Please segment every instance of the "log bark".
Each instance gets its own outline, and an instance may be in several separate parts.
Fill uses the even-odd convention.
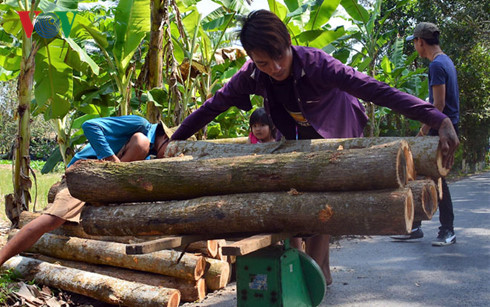
[[[433,178],[444,177],[450,171],[442,166],[442,157],[439,146],[439,137],[424,136],[426,137],[406,137],[402,138],[392,137],[375,137],[340,139],[304,140],[294,141],[283,141],[274,143],[250,144],[246,144],[237,142],[225,143],[224,140],[220,142],[198,141],[174,141],[169,144],[165,153],[165,157],[192,156],[197,159],[203,159],[246,155],[297,152],[308,152],[328,150],[337,150],[340,146],[344,149],[360,148],[364,148],[395,141],[402,139],[408,142],[413,156],[414,167],[417,174],[428,176]],[[410,159],[407,159],[409,170],[409,177],[414,173],[410,171]]]
[[[120,279],[139,283],[157,287],[161,287],[179,290],[181,295],[181,301],[188,302],[200,301],[204,299],[206,295],[206,286],[205,281],[202,277],[196,281],[181,279],[174,277],[146,272],[141,272],[122,268],[118,268],[110,266],[89,264],[84,262],[74,261],[56,258],[38,254],[33,254],[32,257],[41,261],[62,265],[62,266],[99,274]]]
[[[53,203],[57,194],[61,187],[61,181],[57,181],[59,182],[54,183],[50,188],[48,192],[48,203]]]
[[[67,183],[73,197],[92,203],[148,201],[186,199],[208,195],[217,195],[252,192],[287,191],[293,188],[299,191],[313,191],[317,192],[341,190],[345,191],[396,188],[403,187],[407,181],[405,152],[408,146],[405,140],[368,148],[302,153],[302,152],[186,161],[174,161],[167,159],[121,163],[104,162],[87,160],[74,165],[66,171]]]
[[[101,264],[149,272],[191,280],[197,280],[204,274],[205,264],[204,257],[185,253],[178,263],[181,253],[171,250],[165,250],[143,255],[125,255],[125,244],[61,236],[45,233],[28,251],[63,259],[81,261],[96,264]],[[17,231],[10,231],[13,236]]]
[[[430,220],[435,212],[437,211],[438,202],[437,201],[437,190],[434,181],[430,179],[422,180],[409,181],[407,187],[409,187],[412,191],[414,202],[414,221]]]
[[[95,240],[114,242],[128,244],[145,242],[157,239],[161,236],[138,236],[140,237],[132,236],[98,236],[90,235],[85,232],[80,224],[67,222],[60,227],[49,232],[49,233],[63,236],[72,237],[76,237]],[[19,228],[23,227],[36,218],[42,215],[42,213],[38,212],[23,211],[20,216],[19,223]]]
[[[206,287],[211,291],[219,290],[225,287],[229,283],[231,276],[231,266],[228,262],[210,258],[206,258],[206,270],[204,276]]]
[[[213,143],[218,144],[247,144],[248,142],[248,137],[235,137],[237,138],[232,138],[214,139],[210,139],[202,141],[203,142]]]
[[[127,281],[111,277],[53,264],[26,257],[16,256],[4,263],[3,267],[7,269],[13,269],[18,272],[24,278],[30,280],[34,279],[37,282],[48,286],[62,289],[87,296],[110,304],[126,306],[170,306],[175,307],[179,305],[180,301],[180,294],[178,290],[146,285],[140,283]]]
[[[237,194],[221,196],[212,196],[180,201],[166,201],[147,203],[132,203],[115,206],[86,206],[82,212],[82,225],[87,233],[97,235],[131,235],[154,234],[164,235],[181,234],[216,234],[222,237],[227,234],[287,232],[292,233],[313,234],[320,233],[336,235],[380,235],[403,234],[410,230],[413,219],[413,199],[410,189],[401,189],[397,190],[376,190],[352,192],[296,193],[278,192]],[[124,227],[114,227],[114,225],[124,225]]]

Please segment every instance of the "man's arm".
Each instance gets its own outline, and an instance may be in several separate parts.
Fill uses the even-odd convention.
[[[433,95],[434,101],[434,105],[439,111],[443,112],[443,111],[445,107],[445,102],[446,88],[445,84],[440,84],[438,85],[433,85],[432,88]],[[420,130],[418,135],[421,136],[429,134],[430,126],[423,124]]]
[[[250,100],[250,94],[258,94],[255,92],[256,82],[251,76],[255,68],[252,61],[247,61],[242,67],[229,81],[210,98],[198,109],[189,115],[181,124],[172,136],[170,141],[177,140],[185,140],[201,129],[219,115],[233,106],[246,111],[250,110],[252,107]]]
[[[440,138],[440,144],[443,157],[443,166],[447,168],[451,167],[454,161],[454,152],[459,144],[459,140],[450,119],[441,112],[445,105],[439,110],[437,106],[423,101],[416,97],[400,91],[359,72],[340,63],[336,60],[332,60],[329,64],[340,69],[329,69],[325,72],[327,80],[336,80],[338,87],[346,91],[352,95],[367,101],[371,101],[375,104],[388,107],[410,118],[426,123],[427,126],[438,130]],[[432,92],[435,100],[437,95],[437,103],[439,107],[444,103],[445,95],[445,86],[436,85],[432,87],[437,93]]]

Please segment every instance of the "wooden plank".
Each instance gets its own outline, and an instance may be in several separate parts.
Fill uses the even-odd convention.
[[[170,249],[182,246],[197,241],[206,240],[209,236],[197,235],[190,235],[186,236],[171,236],[163,238],[145,242],[132,244],[126,244],[126,255],[132,255],[145,254],[165,249]]]
[[[257,235],[241,240],[229,245],[222,246],[222,251],[223,255],[236,256],[242,256],[260,249],[274,244],[282,240],[289,238],[293,236],[291,233],[274,233],[270,234],[261,234]]]

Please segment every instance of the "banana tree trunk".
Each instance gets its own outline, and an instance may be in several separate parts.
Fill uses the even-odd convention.
[[[148,70],[148,79],[149,89],[158,88],[162,87],[163,79],[163,25],[164,3],[160,0],[151,0],[151,21],[150,44],[148,54],[148,59],[149,63]],[[156,123],[161,119],[160,112],[153,102],[149,101],[147,104],[147,118],[151,123]]]
[[[13,203],[6,203],[6,209],[7,215],[12,222],[16,224],[21,211],[28,210],[30,195],[29,191],[32,184],[29,175],[29,171],[30,159],[29,155],[30,135],[30,105],[32,98],[32,90],[34,81],[35,61],[35,56],[38,50],[37,44],[32,42],[32,38],[27,38],[24,33],[22,43],[23,47],[20,74],[18,80],[17,91],[19,103],[17,110],[17,114],[19,126],[15,146],[15,157],[13,167],[13,184],[14,192],[12,197],[6,199],[10,199]]]

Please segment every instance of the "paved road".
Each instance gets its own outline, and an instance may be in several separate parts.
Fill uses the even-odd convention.
[[[366,306],[413,307],[419,306],[432,307],[490,306],[490,171],[449,184],[453,200],[455,217],[455,230],[457,237],[457,244],[444,247],[432,247],[431,242],[437,235],[439,222],[437,213],[431,221],[423,222],[422,228],[426,236],[416,242],[396,242],[385,236],[379,236],[341,240],[331,246],[331,264],[334,283],[328,287],[326,296],[320,306],[362,307]],[[214,306],[221,307],[236,306],[235,290],[237,286],[233,283],[224,290],[213,294],[201,303],[185,304],[183,306]]]

